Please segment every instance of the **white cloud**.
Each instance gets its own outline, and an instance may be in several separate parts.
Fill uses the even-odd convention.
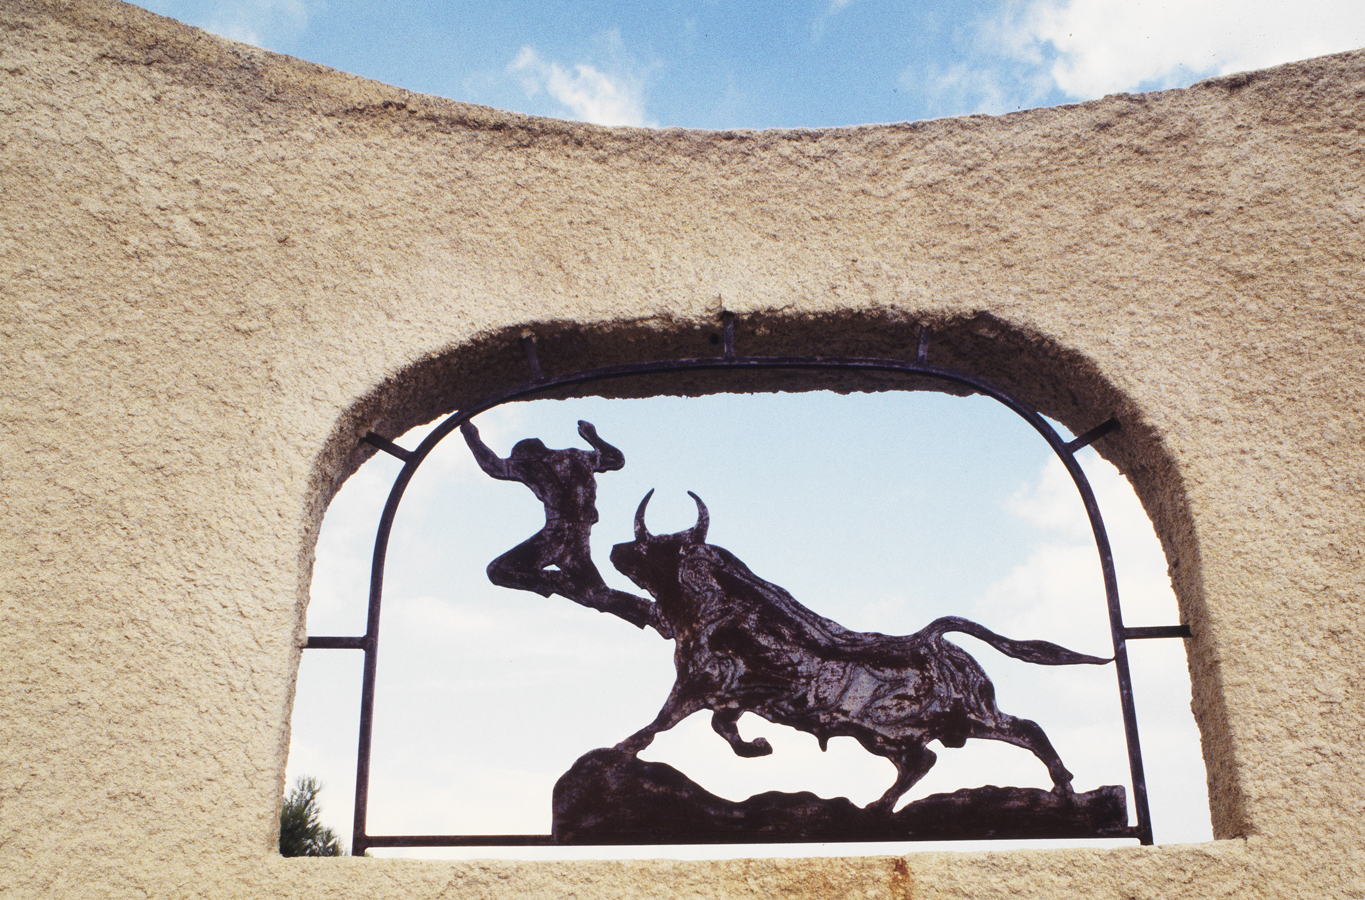
[[[827,26],[830,20],[850,5],[854,0],[830,0],[824,12],[812,22],[811,34],[813,43],[819,44],[823,38]]]
[[[212,11],[205,26],[207,30],[231,39],[256,46],[266,46],[291,39],[303,31],[307,24],[310,4],[307,0],[224,0]]]
[[[1063,93],[1079,99],[1121,91],[1175,86],[1208,76],[1260,68],[1365,46],[1365,4],[1352,0],[1171,0],[1162,3],[1133,0],[1032,0],[1022,11],[997,20],[989,30],[998,35],[1013,34],[1006,52],[1017,59],[1048,65],[1049,76]]]
[[[1071,99],[1090,99],[1117,92],[1154,90],[1187,85],[1206,77],[1258,69],[1365,46],[1365,4],[1355,0],[1149,0],[1004,0],[996,9],[965,25],[970,42],[950,65],[909,65],[899,78],[900,89],[921,94],[931,115],[994,114]]]
[[[1034,483],[1010,499],[1008,510],[1039,527],[1039,537],[1025,561],[986,592],[977,605],[977,618],[1011,637],[1041,637],[1084,652],[1108,657],[1108,622],[1097,552],[1083,505],[1065,468],[1054,457]],[[1180,641],[1135,641],[1129,650],[1156,839],[1163,842],[1209,840],[1211,836],[1197,729],[1190,712],[1187,662]],[[977,658],[991,664],[1001,708],[1019,715],[1035,695],[1051,697],[1047,722],[1037,716],[1081,785],[1126,781],[1111,669],[1049,669],[997,660],[986,650]],[[1125,621],[1128,625],[1166,625],[1178,622],[1178,609],[1158,539],[1130,485],[1114,467],[1086,450],[1081,460],[1096,496],[1112,546]]]
[[[1040,528],[1040,539],[1025,561],[984,596],[982,611],[999,614],[1008,609],[1018,609],[1027,619],[1009,623],[1020,628],[1043,624],[1049,618],[1078,633],[1083,619],[1092,614],[1099,617],[1101,630],[1107,635],[1108,627],[1097,551],[1091,527],[1075,486],[1059,459],[1050,459],[1037,481],[1010,499],[1008,510]],[[1114,467],[1088,450],[1082,456],[1082,463],[1097,499],[1111,547],[1126,621],[1130,624],[1174,624],[1178,619],[1178,607],[1170,583],[1164,554],[1148,517],[1126,479]]]
[[[1017,493],[1008,501],[1007,508],[1013,513],[1041,528],[1060,532],[1073,539],[1086,540],[1092,533],[1073,480],[1059,460],[1053,456],[1047,463],[1038,482]],[[1108,488],[1107,477],[1104,486]]]
[[[589,63],[579,63],[567,68],[552,60],[545,60],[533,46],[523,46],[506,71],[518,77],[528,98],[544,91],[567,110],[572,118],[601,125],[651,127],[656,124],[648,120],[644,108],[645,72],[624,53],[619,36],[615,31],[599,37],[611,59],[605,70]]]
[[[987,68],[976,68],[963,61],[944,68],[932,64],[924,72],[913,66],[905,69],[898,78],[898,85],[903,90],[920,94],[928,100],[932,109],[952,114],[962,111],[996,113],[1008,111],[1010,107],[999,73]]]

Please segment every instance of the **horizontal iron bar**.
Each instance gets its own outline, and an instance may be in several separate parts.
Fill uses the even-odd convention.
[[[859,833],[855,832],[798,839],[790,835],[763,833],[744,835],[720,832],[653,835],[618,834],[559,842],[551,835],[415,835],[365,836],[366,848],[452,847],[461,846],[641,846],[848,843],[909,843],[925,841],[1098,839],[1107,838],[1142,838],[1141,829],[1135,825],[1110,829],[1062,829],[1046,834],[1027,829],[1013,830],[1003,828],[987,834],[909,836]]]
[[[1091,429],[1082,435],[1074,439],[1066,444],[1067,451],[1074,453],[1113,431],[1120,428],[1120,422],[1116,417],[1110,419]]]
[[[1193,636],[1188,625],[1168,626],[1124,627],[1123,634],[1125,639],[1189,638]]]
[[[552,835],[468,835],[446,836],[415,835],[399,836],[367,836],[365,842],[367,847],[378,848],[468,846],[553,846],[557,845]]]
[[[365,649],[367,641],[366,637],[334,636],[309,636],[305,646],[309,649]]]
[[[373,432],[367,432],[362,440],[381,450],[406,462],[414,456],[413,452],[405,449],[393,442]]]

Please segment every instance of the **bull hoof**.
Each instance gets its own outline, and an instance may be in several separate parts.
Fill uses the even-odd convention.
[[[651,735],[642,738],[638,737],[629,738],[615,745],[613,749],[619,752],[631,755],[636,755],[647,747],[652,743],[653,736]]]
[[[760,737],[751,742],[741,742],[733,745],[734,753],[743,758],[755,758],[773,754],[773,748],[766,738]]]
[[[897,797],[890,798],[882,797],[866,806],[865,811],[870,814],[878,816],[889,815],[893,810]]]

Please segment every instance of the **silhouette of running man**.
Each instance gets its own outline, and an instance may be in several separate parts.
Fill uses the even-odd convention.
[[[649,600],[608,587],[591,558],[589,539],[591,528],[597,522],[595,473],[622,469],[625,461],[622,451],[600,439],[593,424],[579,420],[578,433],[594,448],[591,452],[577,449],[550,450],[537,438],[519,441],[504,460],[483,443],[475,426],[467,421],[460,429],[480,468],[495,479],[523,482],[545,506],[546,523],[542,530],[489,564],[486,575],[495,586],[532,591],[547,597],[556,593],[585,606],[616,615],[640,628],[650,625],[664,633]]]

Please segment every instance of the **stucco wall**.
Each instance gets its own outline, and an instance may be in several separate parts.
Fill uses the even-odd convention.
[[[234,44],[117,3],[9,1],[0,10],[0,503],[4,623],[0,738],[0,889],[10,896],[553,897],[567,896],[1186,897],[1359,897],[1365,894],[1365,698],[1360,685],[1365,384],[1361,298],[1365,225],[1365,51],[1165,91],[1011,115],[820,131],[722,133],[609,129],[527,118],[418,95]],[[751,352],[910,353],[921,322],[935,326],[940,360],[1000,381],[1077,431],[1117,413],[1126,427],[1097,446],[1133,480],[1163,539],[1182,606],[1218,840],[1206,845],[801,861],[550,863],[279,859],[273,842],[314,536],[329,496],[366,455],[356,441],[369,427],[389,435],[526,374],[516,339],[531,328],[549,370],[637,359],[701,345],[723,309],[747,317]]]

